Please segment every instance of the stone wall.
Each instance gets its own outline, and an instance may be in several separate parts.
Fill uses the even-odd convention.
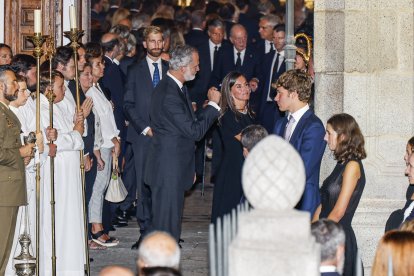
[[[386,220],[392,211],[403,206],[408,182],[404,174],[404,163],[403,158],[406,141],[413,135],[414,80],[414,48],[413,44],[414,36],[414,0],[315,0],[315,21],[314,54],[316,77],[316,113],[325,122],[334,113],[345,112],[354,116],[362,129],[365,139],[368,157],[364,162],[367,184],[353,224],[367,273],[370,269],[377,243],[383,232]],[[330,154],[326,154],[322,166],[321,181],[329,174],[335,162]]]

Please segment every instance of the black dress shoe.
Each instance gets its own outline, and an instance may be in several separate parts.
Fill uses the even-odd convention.
[[[139,246],[142,241],[142,236],[140,236],[140,238],[136,241],[138,242],[136,242],[131,246],[131,250],[138,250]]]

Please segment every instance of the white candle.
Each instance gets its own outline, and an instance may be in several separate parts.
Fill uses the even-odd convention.
[[[70,7],[69,5],[70,21],[70,28],[72,29],[76,29],[77,27],[77,25],[76,10],[75,6],[71,5]]]
[[[39,9],[35,9],[34,12],[34,33],[41,33],[42,31],[42,25],[41,14],[41,10]]]

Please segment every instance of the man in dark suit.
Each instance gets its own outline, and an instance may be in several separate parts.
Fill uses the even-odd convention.
[[[242,73],[249,82],[254,77],[256,77],[258,64],[256,55],[253,49],[249,46],[247,46],[247,38],[248,38],[246,30],[241,24],[236,24],[231,28],[230,35],[230,40],[233,45],[223,46],[222,50],[219,53],[217,63],[213,70],[209,85],[219,88],[224,77],[231,71],[238,71]]]
[[[341,225],[333,221],[326,219],[322,219],[315,222],[311,224],[311,232],[315,239],[318,244],[320,244],[321,250],[321,261],[320,268],[321,276],[337,276],[342,275],[343,268],[344,264],[345,252],[345,233]]]
[[[0,176],[0,218],[1,222],[0,227],[0,275],[4,275],[12,246],[19,206],[26,204],[25,166],[23,160],[25,157],[25,163],[28,164],[32,155],[34,144],[27,145],[22,147],[20,138],[21,126],[19,120],[13,112],[8,107],[10,101],[16,100],[19,87],[14,73],[9,65],[4,65],[0,67]]]
[[[225,25],[220,19],[214,19],[216,20],[209,21],[207,26],[209,39],[196,47],[199,54],[199,68],[200,70],[193,81],[187,83],[189,88],[191,101],[196,103],[197,110],[202,110],[203,105],[207,97],[207,93],[209,86],[212,71],[218,62],[219,53],[222,47],[229,43],[224,40]],[[203,170],[204,147],[205,143],[204,140],[197,143],[196,158],[196,163],[197,181],[201,181]]]
[[[151,211],[151,194],[148,186],[144,185],[144,174],[145,162],[150,142],[153,136],[153,132],[150,126],[150,108],[151,98],[154,90],[159,81],[164,78],[168,70],[168,63],[161,60],[161,55],[163,47],[163,39],[162,30],[158,27],[150,26],[145,29],[143,46],[147,49],[147,54],[145,58],[139,62],[129,67],[124,102],[124,110],[129,122],[127,137],[127,143],[131,144],[134,157],[131,161],[133,160],[136,177],[136,189],[138,192],[137,211],[136,215],[140,230],[141,235],[138,241],[134,244],[132,249],[137,249],[141,240],[148,230],[150,225]]]
[[[197,48],[199,44],[204,44],[208,41],[209,37],[208,36],[204,31],[206,24],[205,13],[201,10],[197,10],[192,12],[191,17],[192,28],[184,37],[186,44],[190,45]]]
[[[187,90],[183,83],[194,79],[199,68],[199,57],[196,49],[190,46],[177,46],[171,53],[170,68],[166,77],[160,81],[153,93],[150,110],[151,126],[153,134],[146,162],[145,175],[145,183],[150,186],[152,195],[152,230],[162,230],[170,233],[178,242],[181,232],[181,223],[184,201],[184,192],[191,187],[195,177],[194,148],[195,142],[201,139],[220,114],[218,105],[221,94],[214,88],[209,89],[208,94],[209,103],[201,112],[199,118],[195,116]]]
[[[287,71],[281,75],[277,82],[277,93],[275,100],[278,104],[281,111],[289,112],[288,116],[280,119],[275,123],[274,134],[278,135],[290,142],[300,155],[304,163],[306,175],[306,183],[304,192],[301,199],[296,207],[297,209],[310,212],[311,218],[320,203],[319,186],[319,176],[322,157],[327,143],[324,141],[325,129],[321,121],[309,108],[308,102],[310,98],[311,90],[311,79],[306,73],[297,69]]]
[[[285,25],[281,24],[275,26],[273,32],[273,42],[275,46],[275,51],[270,51],[263,59],[262,65],[260,73],[261,78],[259,84],[258,93],[253,93],[256,100],[256,104],[254,108],[257,113],[260,124],[264,126],[270,134],[273,130],[275,122],[284,115],[279,109],[273,100],[276,94],[276,90],[272,86],[278,79],[280,75],[286,71],[286,67],[284,55],[285,37]]]
[[[259,32],[261,40],[257,41],[256,46],[256,50],[258,55],[262,58],[266,54],[270,52],[275,50],[275,46],[273,42],[273,30],[274,28],[279,22],[278,18],[274,15],[272,14],[268,14],[261,17],[259,23]]]

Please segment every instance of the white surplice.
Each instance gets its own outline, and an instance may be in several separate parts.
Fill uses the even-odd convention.
[[[73,130],[73,122],[66,112],[67,110],[56,104],[53,109],[53,117],[54,127],[58,132],[58,137],[55,143],[57,146],[57,152],[54,163],[55,183],[55,228],[57,275],[62,276],[84,276],[85,252],[85,238],[83,225],[84,221],[81,178],[80,171],[80,151],[84,146],[82,138],[78,132]],[[52,243],[50,193],[51,188],[50,181],[50,158],[48,156],[44,165],[42,197],[41,204],[41,220],[42,226],[40,232],[41,245],[40,256],[40,275],[45,276],[51,275],[52,265],[51,259],[52,253]],[[49,125],[49,104],[46,98],[42,98],[41,105],[41,115],[42,123],[45,127]],[[45,146],[45,155],[48,151],[48,146]],[[45,144],[47,142],[44,136]]]

